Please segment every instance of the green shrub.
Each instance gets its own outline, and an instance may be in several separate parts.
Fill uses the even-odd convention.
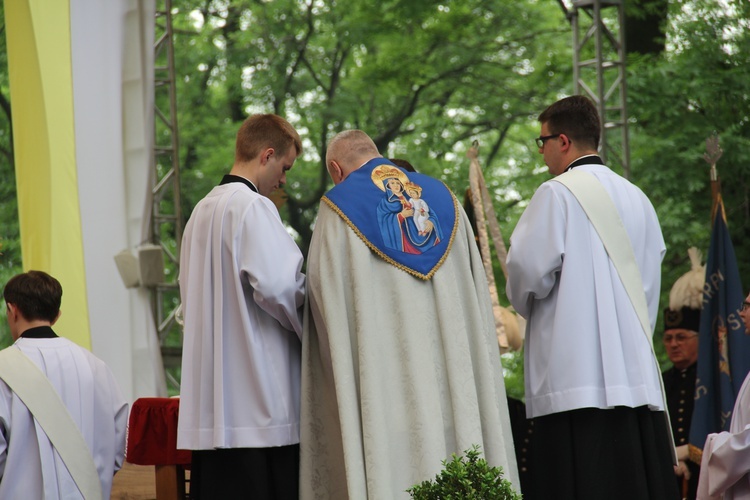
[[[489,466],[486,460],[480,457],[479,447],[475,445],[469,450],[464,451],[466,457],[453,455],[450,461],[446,460],[442,461],[444,468],[433,480],[425,481],[406,490],[414,500],[519,500],[523,497],[514,491],[510,482],[502,477],[502,468]]]

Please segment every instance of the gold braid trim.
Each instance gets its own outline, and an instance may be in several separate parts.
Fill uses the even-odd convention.
[[[432,277],[445,261],[454,241],[457,232],[459,215],[457,197],[446,187],[450,193],[453,200],[455,217],[453,224],[453,229],[446,249],[441,258],[431,270],[426,274],[420,273],[394,260],[384,253],[365,237],[365,236],[337,206],[325,195],[321,198],[331,209],[341,217],[344,221],[367,246],[375,253],[385,261],[401,270],[426,281],[432,278]]]
[[[689,443],[688,448],[689,458],[691,462],[693,462],[699,465],[701,464],[702,456],[702,449],[694,445],[690,444]]]

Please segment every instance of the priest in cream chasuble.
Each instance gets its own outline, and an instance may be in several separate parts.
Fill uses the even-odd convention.
[[[451,191],[440,181],[419,173],[407,172],[379,156],[373,144],[374,154],[352,167],[352,171],[322,198],[307,263],[308,291],[303,330],[300,491],[302,499],[408,499],[407,488],[434,477],[442,468],[441,461],[477,445],[491,465],[500,466],[518,490],[517,470],[489,293],[481,260],[468,219]]]

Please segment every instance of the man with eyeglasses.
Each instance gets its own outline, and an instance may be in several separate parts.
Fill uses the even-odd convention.
[[[506,293],[515,310],[528,320],[525,341],[525,379],[527,416],[534,421],[530,460],[531,488],[523,493],[526,499],[678,499],[658,364],[653,353],[651,337],[659,308],[661,261],[666,251],[657,216],[651,203],[640,189],[605,166],[597,151],[602,127],[595,104],[585,96],[572,96],[557,101],[540,114],[541,133],[536,142],[550,173],[558,178],[543,183],[535,193],[511,236]],[[642,285],[627,288],[597,230],[589,218],[593,211],[582,208],[584,202],[606,213],[612,227],[621,222],[622,229],[616,238],[632,247],[631,270],[640,271]],[[599,194],[594,200],[568,184],[571,180],[585,183]],[[633,300],[643,307],[635,309]]]
[[[663,341],[667,355],[674,367],[662,372],[671,424],[679,462],[675,470],[683,498],[695,499],[698,481],[699,467],[688,459],[688,448],[690,428],[693,412],[698,352],[698,332],[700,324],[700,309],[682,307],[678,309],[667,308],[664,312],[664,330]]]
[[[748,295],[741,305],[740,308],[740,315],[742,319],[746,329],[746,333],[750,334],[750,295]]]
[[[701,252],[695,247],[690,247],[687,252],[691,263],[691,269],[675,281],[669,293],[669,306],[664,311],[664,331],[662,339],[666,353],[673,366],[662,373],[671,425],[679,463],[675,468],[678,487],[681,493],[681,498],[696,499],[699,471],[699,465],[689,460],[688,447],[696,387],[698,348],[698,335],[706,270],[701,261]]]

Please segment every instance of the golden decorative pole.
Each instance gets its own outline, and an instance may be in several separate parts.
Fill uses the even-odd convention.
[[[721,195],[720,181],[718,175],[716,165],[723,152],[719,144],[719,135],[715,133],[706,139],[706,152],[703,156],[705,160],[710,166],[710,175],[712,198],[713,202],[712,209],[712,221],[714,220],[716,208],[718,206]]]
[[[498,342],[503,353],[513,350],[519,350],[523,342],[523,335],[520,320],[508,309],[500,305],[494,274],[490,249],[490,241],[493,245],[504,275],[507,280],[507,271],[506,260],[507,252],[492,202],[492,198],[486,185],[478,159],[479,142],[475,140],[466,154],[470,161],[469,174],[471,198],[477,230],[478,244],[488,283],[492,304]]]

